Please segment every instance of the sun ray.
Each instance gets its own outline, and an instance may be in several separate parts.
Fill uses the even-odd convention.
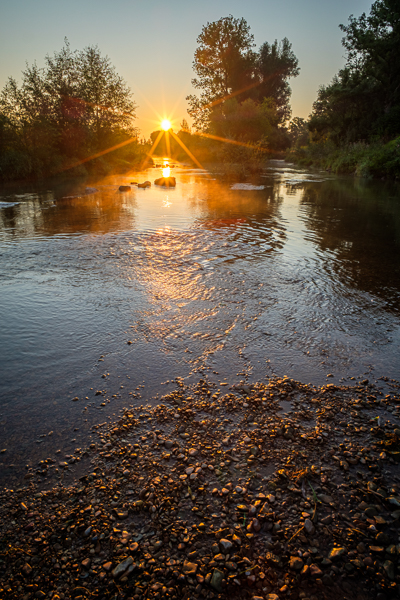
[[[158,121],[154,120],[154,122],[158,122],[162,120],[163,117],[162,116],[155,108],[147,98],[141,90],[138,90],[139,94],[142,96],[146,103],[149,107],[154,113],[157,117]]]
[[[188,155],[195,163],[197,166],[203,170],[205,170],[204,168],[196,158],[175,133],[171,130],[171,132],[170,132],[173,137]]]
[[[170,139],[169,135],[170,131],[165,131],[165,135],[166,145],[167,154],[170,158],[171,156],[171,150]]]
[[[142,165],[142,169],[144,169],[146,165],[149,158],[151,158],[161,138],[164,133],[164,131],[159,131],[158,135],[152,147],[144,160]]]
[[[226,95],[200,107],[190,112],[194,112],[193,113],[208,109],[218,105],[224,102],[229,99],[241,94],[242,93],[258,86],[277,75],[282,71],[278,70],[266,78],[262,80],[261,79],[253,82],[250,84],[236,91]]]
[[[67,170],[75,167],[85,163],[89,161],[104,155],[118,149],[131,143],[137,142],[137,137],[131,138],[113,146],[107,149],[103,150],[88,157],[72,163],[65,167],[60,170],[61,171]]]
[[[247,142],[243,142],[214,135],[203,132],[198,131],[193,134],[202,137],[206,137],[214,140],[232,144],[258,150],[262,152],[266,152],[266,153],[270,152],[269,150],[249,143]]]

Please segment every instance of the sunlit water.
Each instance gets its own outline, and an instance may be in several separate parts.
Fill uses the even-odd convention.
[[[172,389],[165,382],[179,376],[190,382],[206,376],[217,382],[256,381],[277,373],[312,383],[338,382],[353,376],[400,378],[400,191],[395,184],[339,178],[317,172],[307,172],[273,160],[254,190],[237,189],[201,171],[178,166],[170,171],[177,179],[176,189],[132,187],[130,192],[118,192],[119,185],[161,177],[160,169],[94,181],[69,182],[41,189],[35,185],[0,189],[0,425],[3,471],[9,482],[21,466],[44,457],[57,446],[65,453],[87,442],[87,429],[94,423],[102,422],[125,406],[139,401],[128,394],[140,386],[141,402]]]

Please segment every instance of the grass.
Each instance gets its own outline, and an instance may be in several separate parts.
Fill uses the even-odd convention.
[[[323,142],[311,142],[306,146],[292,148],[287,154],[286,158],[302,166],[314,166],[325,169],[337,174],[353,174],[358,177],[369,178],[377,178],[400,179],[400,137],[387,143],[377,142],[369,144],[360,142],[339,147],[328,140]]]

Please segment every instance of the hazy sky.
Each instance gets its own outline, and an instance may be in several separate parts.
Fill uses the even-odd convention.
[[[342,33],[337,25],[347,23],[349,15],[359,16],[363,12],[369,13],[371,0],[219,0],[81,0],[0,0],[0,88],[4,86],[9,75],[19,80],[26,61],[30,63],[36,60],[39,66],[44,66],[44,56],[62,48],[64,37],[68,38],[72,49],[81,49],[89,45],[98,45],[103,55],[108,55],[118,72],[130,86],[138,106],[136,123],[145,137],[159,126],[158,115],[169,117],[176,131],[183,118],[188,118],[186,96],[193,91],[191,84],[193,76],[192,64],[197,38],[205,24],[231,14],[236,18],[245,18],[255,38],[257,49],[264,41],[273,42],[287,36],[299,61],[300,75],[292,81],[292,116],[308,117],[319,86],[328,83],[344,62],[344,50],[341,44]]]

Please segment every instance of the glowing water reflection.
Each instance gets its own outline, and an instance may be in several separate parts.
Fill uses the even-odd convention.
[[[380,182],[361,183],[309,172],[274,161],[262,176],[263,191],[232,190],[229,184],[203,175],[203,171],[161,161],[162,165],[144,172],[86,182],[66,182],[42,189],[31,186],[5,189],[0,196],[0,361],[2,365],[1,422],[4,447],[21,449],[20,463],[24,462],[23,452],[31,452],[35,436],[64,427],[66,439],[76,438],[70,430],[79,422],[82,429],[113,411],[133,402],[132,391],[144,384],[146,399],[166,389],[159,384],[179,376],[191,379],[207,376],[236,382],[244,378],[261,379],[275,372],[306,381],[325,382],[327,374],[333,374],[332,382],[371,370],[377,375],[400,378],[398,355],[400,344],[400,207],[398,187]],[[161,169],[169,169],[177,179],[177,188],[138,188],[130,183],[158,179]],[[131,186],[129,191],[119,192],[119,185]],[[75,395],[82,399],[80,403],[70,402]]]

